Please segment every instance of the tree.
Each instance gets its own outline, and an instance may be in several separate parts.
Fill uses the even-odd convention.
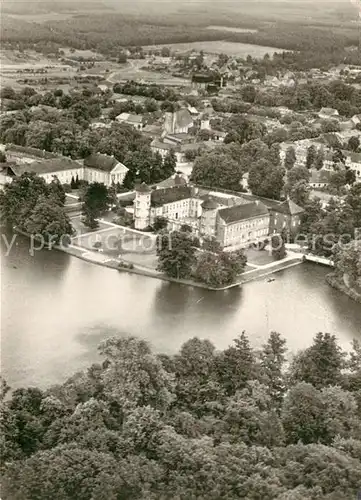
[[[317,151],[314,161],[314,163],[313,163],[316,170],[318,170],[318,171],[322,169],[324,164],[324,152],[322,148],[319,148]]]
[[[238,253],[221,252],[217,254],[209,252],[204,252],[199,255],[197,259],[197,263],[194,271],[194,275],[196,279],[212,287],[216,288],[229,285],[233,283],[239,274],[243,273],[247,260],[243,252],[236,252]]]
[[[360,145],[360,141],[358,137],[359,136],[352,136],[348,141],[348,148],[352,151],[356,152],[359,149]]]
[[[317,389],[310,384],[302,382],[291,388],[285,399],[282,411],[282,421],[286,436],[286,441],[288,444],[301,442],[305,444],[322,441],[325,435],[324,406],[321,394]]]
[[[224,153],[210,152],[196,158],[192,172],[192,181],[200,185],[217,187],[227,189],[239,191],[243,172],[242,166],[237,162]]]
[[[65,212],[64,207],[48,198],[43,197],[39,197],[31,215],[25,223],[25,229],[27,233],[42,237],[45,244],[52,246],[58,244],[63,241],[63,236],[67,236],[67,240],[72,233],[72,227],[68,216]]]
[[[295,166],[287,172],[287,181],[285,185],[285,193],[291,197],[291,193],[295,194],[296,190],[296,185],[299,190],[299,183],[303,181],[303,186],[308,185],[309,180],[310,178],[310,174],[309,170],[305,167],[301,166]]]
[[[318,197],[307,202],[304,208],[305,210],[301,217],[301,226],[300,231],[305,234],[309,234],[314,224],[322,218],[323,213],[321,201]]]
[[[16,99],[16,94],[15,90],[11,87],[7,86],[7,87],[2,88],[1,93],[1,98],[4,99],[8,99],[12,100]]]
[[[336,337],[327,333],[318,333],[314,339],[313,345],[308,348],[295,357],[290,368],[290,377],[293,382],[302,381],[311,384],[316,388],[320,388],[339,384],[342,379],[342,370],[345,364],[344,355],[341,349],[337,344]]]
[[[314,145],[310,145],[307,150],[306,163],[306,167],[307,169],[311,169],[313,166],[316,158],[317,150],[315,146]]]
[[[86,207],[83,206],[83,210],[82,213],[83,217],[82,220],[83,224],[89,228],[90,230],[96,229],[99,227],[99,223],[96,219],[94,213],[90,208]]]
[[[162,229],[166,229],[168,224],[168,219],[164,217],[159,216],[157,217],[156,217],[154,221],[153,226],[154,231],[158,232],[164,230]]]
[[[202,245],[202,249],[208,252],[217,253],[221,251],[221,246],[217,239],[214,237],[206,236],[203,238]]]
[[[260,353],[260,379],[267,387],[270,395],[276,406],[282,404],[283,398],[286,391],[286,383],[284,375],[284,367],[286,360],[285,354],[287,353],[286,342],[277,332],[271,332],[267,342],[263,347]]]
[[[281,235],[275,235],[271,237],[272,255],[273,256],[278,260],[284,259],[286,257],[287,253],[286,249],[285,244],[287,240],[287,236],[285,230],[284,232],[283,230]]]
[[[284,165],[287,171],[291,170],[294,166],[296,162],[296,155],[295,150],[291,145],[286,151]]]
[[[170,233],[161,233],[158,237],[157,243],[158,269],[164,272],[169,276],[174,278],[183,279],[190,278],[193,267],[196,261],[195,254],[195,250],[193,237],[188,233],[175,231]]]
[[[83,205],[82,210],[85,217],[84,222],[88,227],[93,228],[94,226],[94,220],[98,218],[108,209],[109,205],[109,195],[107,187],[103,183],[94,182],[87,187],[83,199]]]
[[[281,194],[284,184],[284,169],[275,165],[264,159],[262,159],[252,165],[249,172],[248,184],[252,194],[268,198],[276,199],[280,199]]]
[[[305,207],[309,201],[309,198],[311,189],[308,182],[305,180],[300,180],[294,184],[289,193],[289,196],[291,200],[299,206],[301,207]]]
[[[346,198],[346,204],[351,208],[352,214],[352,221],[354,228],[361,228],[361,183],[356,183],[358,184],[353,185],[349,191]]]
[[[321,125],[321,129],[323,133],[339,132],[340,130],[340,126],[337,120],[331,119],[325,119],[327,120],[322,120]]]
[[[167,179],[168,178],[174,174],[176,169],[177,163],[176,155],[175,155],[174,151],[170,151],[164,158],[163,163],[163,178]]]
[[[217,375],[222,386],[225,387],[227,395],[233,395],[239,390],[245,388],[247,382],[256,378],[257,371],[255,354],[250,345],[249,340],[244,331],[242,334],[234,340],[234,344],[219,354],[216,360]]]
[[[15,177],[11,183],[5,185],[4,189],[0,193],[0,205],[2,212],[4,222],[11,226],[16,226],[25,231],[25,225],[30,217],[40,197],[46,197],[48,194],[48,188],[44,179],[37,176],[33,173],[24,173],[19,177]]]
[[[28,129],[26,133],[26,145],[32,147],[48,151],[52,151],[52,147],[54,136],[54,127],[47,122],[39,120],[34,122],[30,122]]]
[[[344,170],[339,170],[331,173],[329,181],[329,186],[330,192],[335,192],[336,194],[340,194],[345,186],[347,182],[346,181],[346,171]]]
[[[63,206],[65,204],[66,196],[65,191],[62,185],[59,180],[56,176],[53,176],[52,181],[48,184],[47,188],[48,192],[48,196],[52,202],[57,203]]]

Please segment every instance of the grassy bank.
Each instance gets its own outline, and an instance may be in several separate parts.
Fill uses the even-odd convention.
[[[329,285],[335,289],[336,289],[347,295],[349,297],[355,301],[361,304],[361,295],[355,290],[349,287],[347,287],[343,280],[339,277],[338,277],[336,273],[331,273],[326,276],[326,280]]]

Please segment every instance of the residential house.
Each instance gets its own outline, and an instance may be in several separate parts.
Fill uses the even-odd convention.
[[[145,125],[145,121],[143,116],[141,115],[132,114],[128,113],[121,113],[115,118],[119,123],[123,123],[131,126],[138,130],[142,130]]]
[[[334,119],[339,117],[339,112],[335,109],[326,107],[321,109],[318,115],[320,119]]]
[[[351,121],[354,127],[355,127],[361,123],[361,114],[358,114],[354,115],[351,119]]]
[[[355,172],[356,180],[357,182],[361,182],[361,153],[354,152],[348,151],[342,151],[346,159],[345,162],[345,166],[351,170]]]
[[[180,147],[174,144],[165,142],[155,139],[154,139],[151,144],[151,150],[155,153],[159,153],[162,157],[163,158],[172,151],[176,152],[179,148]]]
[[[224,142],[225,138],[227,135],[227,133],[223,131],[216,130],[212,130],[213,138],[215,141]]]
[[[310,188],[311,187],[315,189],[320,189],[327,188],[329,184],[330,178],[332,174],[332,172],[328,170],[319,170],[319,171],[312,169],[311,172],[311,177],[309,181]]]
[[[92,182],[98,182],[103,183],[108,186],[112,184],[122,184],[129,169],[123,164],[117,160],[114,156],[99,153],[95,153],[86,157],[83,162],[84,168],[84,174],[83,179]]]

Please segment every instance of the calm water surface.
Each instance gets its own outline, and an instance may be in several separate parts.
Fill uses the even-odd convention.
[[[226,292],[211,292],[134,275],[129,275],[97,266],[59,252],[41,251],[30,257],[28,240],[18,236],[9,257],[5,256],[6,248],[2,240],[2,262],[1,285],[2,296],[1,337],[1,359],[2,373],[12,387],[35,385],[43,387],[62,381],[74,372],[87,366],[98,359],[96,347],[102,339],[110,336],[132,334],[150,340],[156,350],[169,353],[175,352],[184,341],[196,335],[210,340],[220,349],[226,348],[242,330],[246,330],[254,345],[261,345],[271,330],[277,330],[286,337],[291,352],[309,345],[315,333],[322,331],[337,334],[343,347],[347,348],[352,338],[361,338],[361,306],[328,286],[324,279],[328,269],[311,264],[304,264],[276,274],[276,281],[268,283],[263,279]]]

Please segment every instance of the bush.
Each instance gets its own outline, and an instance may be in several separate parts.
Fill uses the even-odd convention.
[[[124,269],[133,270],[134,268],[134,267],[133,263],[129,263],[122,261],[120,261],[118,265],[118,269],[120,270]]]
[[[72,190],[71,186],[69,185],[71,184],[66,183],[62,185],[63,188],[66,193],[70,193]]]

